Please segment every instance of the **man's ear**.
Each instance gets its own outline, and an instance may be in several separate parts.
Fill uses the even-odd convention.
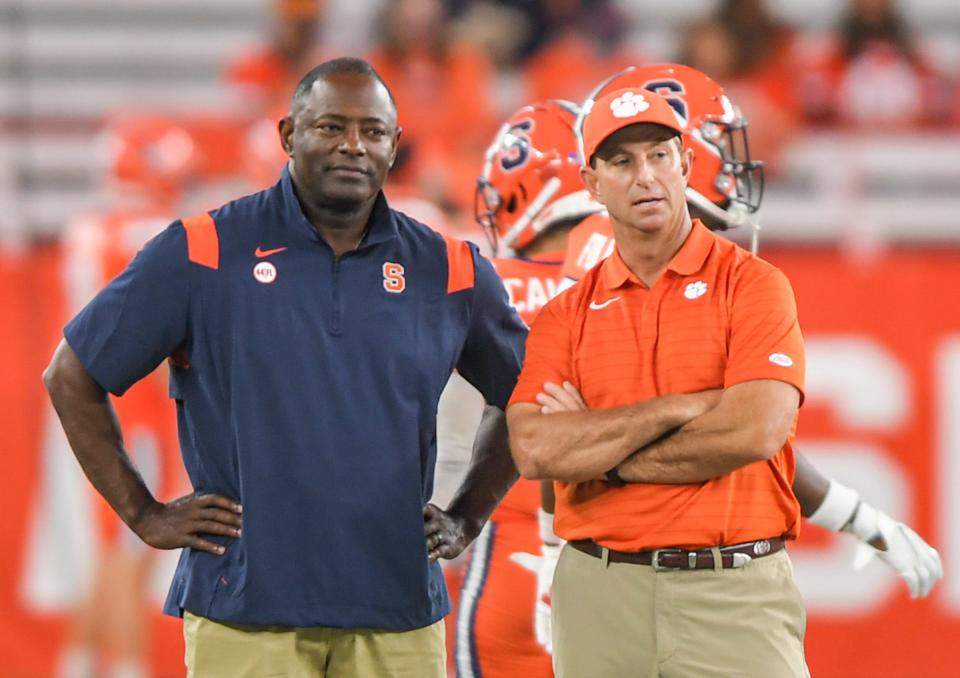
[[[294,130],[294,125],[293,121],[289,116],[285,116],[278,122],[278,132],[281,145],[287,157],[293,157],[293,147],[292,138]]]
[[[694,162],[694,150],[687,148],[685,149],[681,148],[681,169],[682,167],[684,181],[688,183],[691,175],[693,162]]]
[[[396,159],[398,152],[399,147],[399,143],[403,129],[399,127],[397,127],[393,140],[393,148],[391,156],[389,162],[389,167],[393,168],[392,167]]]
[[[603,202],[600,196],[596,172],[591,166],[581,166],[580,171],[581,180],[593,199],[599,202]]]

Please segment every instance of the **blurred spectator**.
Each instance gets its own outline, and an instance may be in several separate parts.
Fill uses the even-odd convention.
[[[456,25],[457,39],[472,45],[486,54],[495,70],[494,90],[491,99],[491,109],[496,113],[502,114],[516,108],[525,95],[519,70],[520,66],[519,55],[530,31],[529,15],[519,8],[488,0],[480,0],[471,3],[457,16]]]
[[[469,3],[456,17],[457,40],[468,43],[485,52],[496,68],[509,70],[519,63],[522,50],[531,30],[531,20],[528,13],[519,8],[491,0],[479,0]]]
[[[643,63],[644,58],[623,48],[622,38],[626,32],[626,20],[616,6],[605,0],[586,2],[579,0],[542,0],[543,24],[537,27],[541,36],[541,42],[524,67],[526,78],[526,101],[558,98],[576,101],[583,101],[602,79],[631,65]]]
[[[776,20],[770,12],[767,0],[723,0],[716,11],[714,19],[729,29],[737,46],[737,58],[734,68],[737,73],[755,76],[781,74],[788,65],[794,37],[793,31]]]
[[[796,75],[793,53],[794,33],[774,20],[763,0],[724,0],[713,16],[688,28],[682,40],[680,62],[702,71],[717,81],[738,104],[750,124],[751,155],[765,159],[769,168],[775,170],[777,157],[781,148],[800,129],[802,121],[801,107],[792,85]]]
[[[376,44],[377,32],[376,22],[386,4],[393,0],[323,0],[323,19],[319,36],[323,49],[323,56],[361,54],[368,52]],[[316,63],[324,61],[321,57]]]
[[[289,96],[300,77],[313,66],[318,57],[318,38],[325,0],[274,0],[272,23],[268,42],[241,55],[227,65],[227,80],[240,91],[242,97],[256,110],[272,107],[279,99]]]
[[[804,96],[808,117],[816,122],[874,129],[899,129],[946,122],[949,112],[948,88],[942,77],[923,56],[904,19],[892,0],[850,0],[837,31],[820,55],[814,55],[809,66],[810,75],[804,83]]]
[[[387,4],[381,18],[381,47],[368,56],[368,60],[390,85],[401,113],[399,124],[403,130],[398,159],[391,173],[390,184],[406,183],[417,194],[447,209],[468,209],[472,204],[475,166],[494,130],[495,120],[491,103],[494,71],[489,57],[474,46],[456,38],[450,15],[440,0],[397,0]]]

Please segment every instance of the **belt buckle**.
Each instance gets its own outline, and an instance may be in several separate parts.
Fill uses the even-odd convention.
[[[683,568],[662,565],[659,561],[659,556],[665,551],[671,551],[674,549],[654,549],[651,555],[651,565],[655,571],[675,571]]]

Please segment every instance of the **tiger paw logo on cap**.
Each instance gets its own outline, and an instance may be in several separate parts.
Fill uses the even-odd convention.
[[[650,107],[650,103],[645,99],[642,93],[634,91],[627,91],[613,100],[610,105],[611,110],[615,118],[627,118],[636,116],[645,111]]]

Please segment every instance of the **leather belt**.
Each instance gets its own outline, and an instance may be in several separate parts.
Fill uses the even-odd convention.
[[[608,562],[648,565],[659,571],[668,570],[683,570],[714,569],[714,554],[710,549],[688,550],[676,548],[663,548],[636,552],[625,552],[608,549]],[[753,559],[763,557],[777,552],[785,548],[785,540],[781,537],[768,539],[720,547],[721,563],[723,569],[741,567]],[[590,540],[575,540],[567,543],[574,549],[597,558],[602,558],[604,547]]]

